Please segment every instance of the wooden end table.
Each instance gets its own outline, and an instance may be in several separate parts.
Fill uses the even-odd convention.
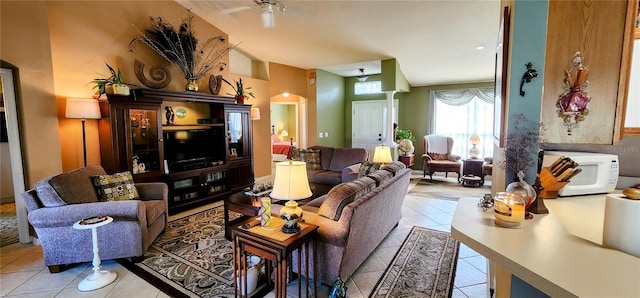
[[[287,277],[289,261],[295,251],[298,250],[298,274],[302,274],[302,256],[304,252],[305,270],[305,291],[308,298],[309,276],[309,243],[313,242],[312,249],[313,279],[313,297],[317,297],[316,276],[316,239],[318,235],[318,226],[300,222],[301,230],[298,234],[284,234],[281,230],[284,221],[277,217],[272,217],[272,223],[268,229],[260,227],[260,220],[253,217],[232,226],[232,235],[234,262],[234,280],[238,279],[238,275],[246,280],[239,282],[235,290],[235,297],[249,296],[245,289],[241,289],[242,285],[246,285],[247,267],[246,261],[248,253],[264,258],[267,276],[267,283],[271,287],[271,267],[274,266],[274,279],[275,297],[287,297]],[[301,281],[299,277],[298,282],[298,297],[301,297]]]
[[[403,163],[409,168],[413,166],[414,164],[414,154],[410,154],[408,155],[400,155],[398,158],[399,161]]]
[[[465,186],[466,181],[468,185],[475,186],[480,186],[484,185],[484,179],[482,173],[482,166],[485,160],[479,159],[470,159],[472,158],[463,160],[463,170],[462,185]]]
[[[252,196],[246,195],[243,191],[231,195],[224,199],[224,207],[225,229],[225,238],[231,241],[231,227],[237,223],[245,220],[249,217],[257,216],[260,209],[260,196]],[[242,217],[229,221],[229,211],[233,211],[242,214]],[[272,204],[278,202],[278,200],[272,200]]]

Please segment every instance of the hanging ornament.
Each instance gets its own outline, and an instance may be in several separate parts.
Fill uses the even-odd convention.
[[[562,86],[565,91],[559,96],[556,105],[558,117],[562,118],[563,124],[567,129],[567,134],[572,135],[573,130],[578,127],[580,122],[584,120],[589,113],[587,106],[591,99],[588,95],[586,91],[591,84],[586,79],[589,67],[583,64],[583,58],[578,50],[574,56],[571,67],[565,73],[565,78]],[[573,73],[577,74],[575,80],[573,80]]]

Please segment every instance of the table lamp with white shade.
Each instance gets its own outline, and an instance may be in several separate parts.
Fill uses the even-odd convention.
[[[390,147],[382,145],[375,147],[375,148],[373,160],[374,163],[380,163],[380,168],[384,167],[384,165],[393,161],[391,154]]]
[[[282,141],[286,141],[286,140],[288,136],[288,131],[283,129],[280,133],[280,134]]]
[[[480,137],[477,135],[472,135],[469,140],[470,140],[470,142],[473,146],[469,151],[470,157],[473,159],[477,159],[479,154],[479,150],[477,149],[476,145],[480,143]]]
[[[270,195],[272,199],[289,200],[280,211],[280,216],[285,222],[282,231],[289,234],[299,233],[300,227],[298,223],[302,216],[302,210],[295,201],[310,197],[312,194],[309,186],[305,162],[288,160],[287,161],[276,163],[275,177],[272,191]]]

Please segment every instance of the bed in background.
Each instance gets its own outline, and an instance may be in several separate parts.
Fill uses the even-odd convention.
[[[291,158],[291,153],[292,155],[293,148],[297,146],[296,142],[290,141],[281,141],[278,135],[272,134],[271,138],[272,142],[272,161],[283,161]]]

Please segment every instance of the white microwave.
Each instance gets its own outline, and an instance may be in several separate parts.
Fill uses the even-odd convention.
[[[619,172],[619,163],[617,155],[597,153],[556,151],[545,151],[542,166],[548,167],[561,156],[569,157],[575,162],[582,171],[578,174],[570,179],[570,182],[566,185],[558,192],[559,196],[570,196],[609,193],[614,191],[618,180]]]

